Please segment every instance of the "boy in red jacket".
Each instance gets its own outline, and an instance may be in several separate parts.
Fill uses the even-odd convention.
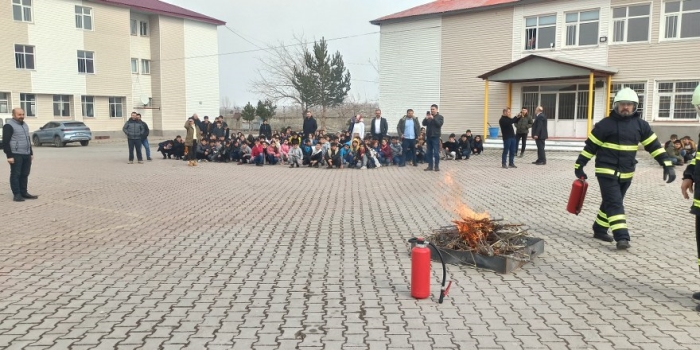
[[[264,162],[264,146],[262,145],[260,140],[255,140],[255,144],[251,152],[251,158],[253,159],[253,163],[257,166],[263,166]]]

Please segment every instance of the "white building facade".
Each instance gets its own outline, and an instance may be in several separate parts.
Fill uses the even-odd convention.
[[[155,135],[181,129],[187,116],[193,113],[216,114],[219,108],[218,47],[217,26],[224,22],[156,0],[145,0],[135,7],[132,1],[112,0],[88,1],[66,0],[3,0],[12,11],[3,11],[0,20],[5,30],[0,33],[0,49],[13,52],[14,60],[0,60],[0,71],[4,77],[0,84],[0,118],[8,118],[13,107],[24,107],[28,122],[34,129],[54,120],[77,120],[85,122],[96,135],[120,135],[122,126],[132,110],[140,113]],[[192,59],[187,57],[202,55],[209,57]]]

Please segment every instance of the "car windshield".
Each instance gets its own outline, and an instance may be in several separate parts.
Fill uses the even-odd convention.
[[[86,127],[86,125],[84,123],[80,122],[73,122],[69,123],[64,123],[64,126],[67,127]]]

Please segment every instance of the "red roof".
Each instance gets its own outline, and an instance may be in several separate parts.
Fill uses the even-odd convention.
[[[157,14],[172,17],[188,19],[216,25],[225,25],[226,22],[174,5],[158,0],[93,0],[93,1],[110,5],[122,7],[128,7],[137,11]]]
[[[443,14],[451,12],[475,9],[488,7],[505,4],[518,2],[520,0],[438,0],[427,4],[421,5],[371,21],[372,24],[379,24],[383,21],[401,19],[411,17],[439,14]]]

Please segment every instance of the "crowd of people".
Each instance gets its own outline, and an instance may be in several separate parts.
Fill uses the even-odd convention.
[[[672,134],[669,140],[665,143],[664,147],[671,160],[674,165],[679,166],[683,165],[695,159],[697,150],[697,146],[690,136],[684,136],[683,138],[679,139],[677,134]]]
[[[397,125],[396,136],[389,136],[387,120],[381,116],[381,110],[377,109],[374,117],[369,123],[369,130],[365,131],[366,124],[362,115],[352,117],[347,130],[330,133],[318,128],[316,121],[308,110],[305,114],[303,128],[298,132],[289,127],[274,133],[267,120],[261,125],[257,136],[252,134],[233,133],[221,115],[211,122],[206,115],[201,121],[196,113],[186,121],[184,138],[180,134],[174,139],[159,143],[158,148],[164,159],[186,160],[189,166],[196,166],[201,162],[214,162],[244,164],[252,164],[256,166],[273,165],[286,165],[290,167],[373,169],[392,165],[400,167],[428,163],[426,170],[439,171],[439,161],[468,159],[483,152],[483,141],[480,135],[472,135],[470,130],[459,136],[452,134],[444,141],[439,137],[444,119],[438,112],[437,105],[433,105],[421,123],[410,108]]]

